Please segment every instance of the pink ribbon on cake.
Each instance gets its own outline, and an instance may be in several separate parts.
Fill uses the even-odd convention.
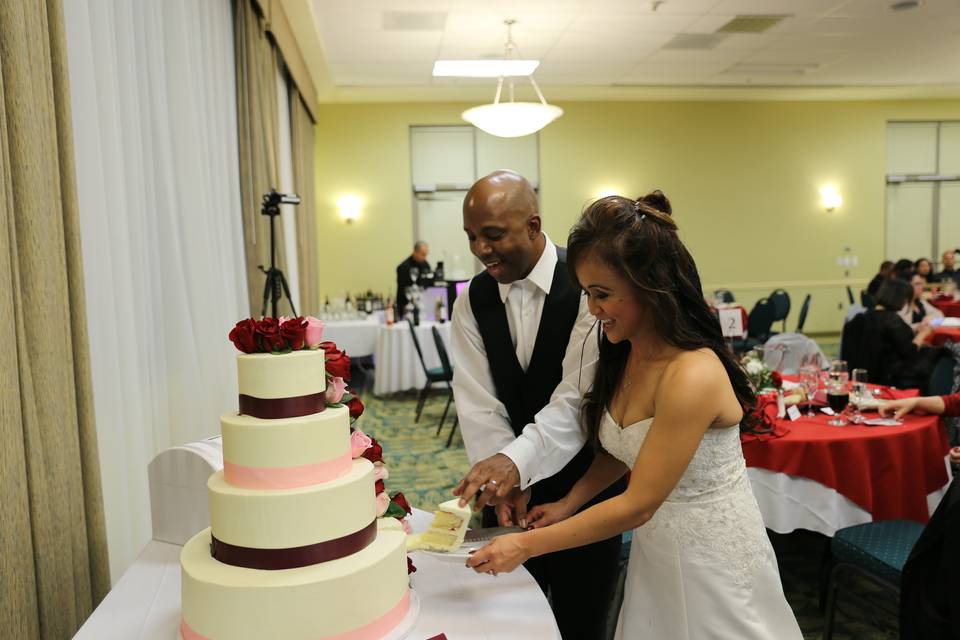
[[[274,549],[245,547],[222,542],[211,534],[211,556],[224,564],[248,568],[267,570],[281,570],[313,565],[345,557],[361,551],[375,540],[377,535],[377,523],[375,518],[369,525],[354,533],[338,538],[306,546]]]
[[[385,636],[400,624],[409,611],[410,601],[410,592],[407,588],[401,600],[383,615],[373,621],[354,630],[331,636],[325,636],[316,640],[377,640]],[[182,616],[180,627],[180,633],[183,640],[211,640],[193,630]]]
[[[225,460],[223,468],[225,481],[230,485],[244,488],[269,490],[298,488],[330,481],[343,476],[350,472],[353,466],[351,453],[347,452],[342,456],[331,460],[290,467],[253,467],[232,463]]]
[[[239,394],[239,413],[263,419],[277,419],[298,417],[321,412],[326,407],[325,392],[300,396],[281,398],[260,398],[244,394]]]

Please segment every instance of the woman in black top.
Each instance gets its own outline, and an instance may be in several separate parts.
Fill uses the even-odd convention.
[[[871,382],[904,386],[909,385],[913,386],[926,384],[940,354],[940,349],[927,347],[924,343],[931,330],[928,325],[921,325],[915,334],[898,313],[913,298],[913,288],[910,283],[896,277],[883,283],[877,293],[877,307],[865,314],[859,352],[868,371]]]

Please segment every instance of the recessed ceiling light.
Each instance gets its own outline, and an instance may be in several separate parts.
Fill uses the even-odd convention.
[[[432,76],[437,77],[463,77],[486,78],[509,77],[521,77],[530,76],[535,71],[539,64],[539,60],[501,59],[491,60],[435,60]]]
[[[922,0],[900,0],[895,2],[890,5],[890,9],[894,11],[905,11],[917,8],[922,4]]]

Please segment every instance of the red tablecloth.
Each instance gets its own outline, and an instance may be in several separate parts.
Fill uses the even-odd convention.
[[[949,341],[953,341],[960,342],[960,328],[952,327],[940,327],[933,330],[925,341],[932,346],[941,346]]]
[[[948,481],[944,460],[949,448],[947,436],[937,416],[907,416],[902,427],[872,427],[850,424],[841,428],[827,425],[828,416],[821,414],[814,418],[802,418],[794,422],[784,421],[778,423],[790,432],[776,439],[762,440],[745,437],[742,446],[747,465],[808,478],[832,488],[872,514],[874,520],[907,519],[925,523],[929,518],[927,495],[943,487]]]
[[[931,299],[930,303],[944,313],[945,316],[954,317],[960,317],[960,301],[956,301],[951,297],[947,297],[945,298],[939,298]]]

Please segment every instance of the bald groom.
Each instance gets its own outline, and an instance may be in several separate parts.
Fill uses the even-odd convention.
[[[589,467],[594,457],[579,423],[580,400],[593,378],[598,343],[591,333],[593,322],[580,291],[567,268],[564,249],[556,247],[542,230],[537,195],[528,181],[515,172],[497,171],[477,181],[464,198],[463,221],[471,251],[486,268],[471,280],[468,295],[459,296],[453,308],[451,345],[454,362],[454,393],[467,455],[475,466],[454,492],[467,499],[483,488],[474,507],[484,507],[484,527],[514,521],[526,527],[526,507],[562,499]],[[563,639],[597,640],[602,637],[617,575],[620,535],[597,543],[530,559],[525,566],[549,596]],[[623,491],[622,480],[585,505],[583,509]]]

